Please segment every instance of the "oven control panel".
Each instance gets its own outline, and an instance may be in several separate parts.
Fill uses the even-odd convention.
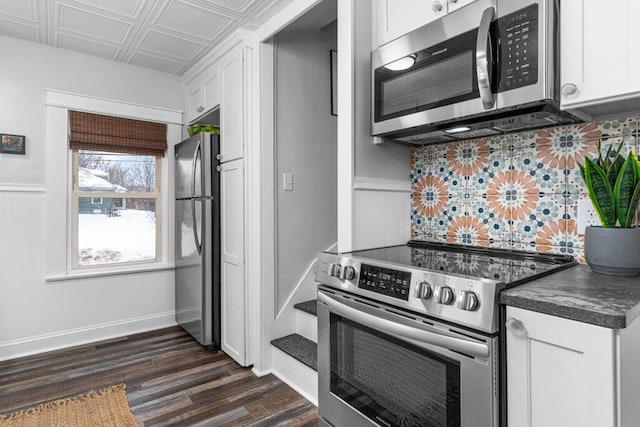
[[[360,268],[360,273],[358,287],[359,288],[406,301],[408,300],[411,281],[411,273],[404,271],[400,271],[384,267],[368,265],[363,263]]]
[[[440,319],[449,321],[490,333],[497,331],[497,286],[501,286],[499,282],[483,279],[468,278],[461,275],[447,274],[429,269],[417,268],[376,260],[358,258],[345,255],[321,252],[318,257],[318,263],[315,273],[315,281],[327,286],[386,303],[394,307],[403,308]]]

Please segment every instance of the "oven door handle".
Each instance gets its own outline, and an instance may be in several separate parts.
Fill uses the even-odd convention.
[[[488,110],[494,107],[495,103],[495,96],[492,92],[491,85],[491,78],[490,71],[492,56],[492,48],[490,28],[491,23],[495,16],[495,10],[492,6],[483,11],[478,31],[476,45],[476,65],[477,81],[481,99],[484,109]]]
[[[475,357],[488,357],[490,353],[489,345],[466,339],[447,336],[384,319],[357,309],[341,302],[319,291],[318,296],[318,301],[327,305],[330,311],[336,313],[373,329],[379,330],[395,336],[422,344],[428,344],[460,352]]]

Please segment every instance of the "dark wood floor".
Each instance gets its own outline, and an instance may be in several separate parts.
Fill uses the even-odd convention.
[[[316,407],[274,376],[255,377],[249,369],[241,367],[223,353],[211,353],[204,349],[179,327],[159,330],[8,361],[0,363],[0,414],[4,415],[44,402],[73,396],[120,383],[126,383],[129,403],[133,413],[141,426],[197,425],[202,426],[317,426],[318,415]]]

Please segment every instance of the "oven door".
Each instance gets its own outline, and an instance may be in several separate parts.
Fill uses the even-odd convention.
[[[318,339],[319,411],[324,423],[335,426],[362,426],[493,427],[498,425],[497,337],[489,337],[442,324],[368,300],[321,287],[318,293],[319,334]]]

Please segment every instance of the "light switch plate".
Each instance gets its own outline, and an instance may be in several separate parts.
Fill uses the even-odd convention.
[[[286,191],[293,191],[293,174],[291,173],[283,173],[283,190]]]

